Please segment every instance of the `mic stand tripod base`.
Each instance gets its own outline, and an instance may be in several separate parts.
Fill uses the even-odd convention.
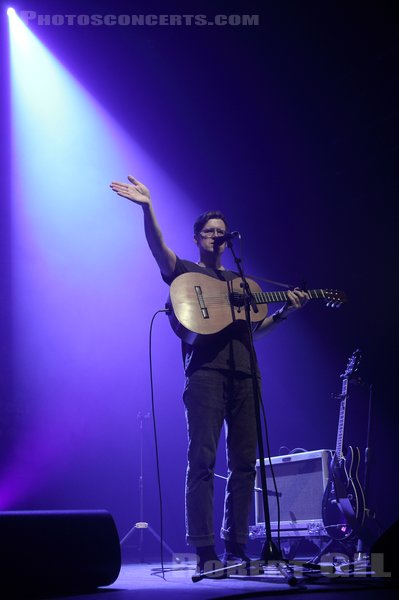
[[[271,538],[270,537],[270,541],[266,542],[263,547],[261,555],[260,560],[266,567],[270,563],[276,568],[285,579],[288,585],[292,586],[296,586],[298,582],[297,578],[293,575],[293,568],[287,563],[289,562],[283,560],[281,554]]]
[[[251,577],[264,576],[264,560],[252,560],[249,562],[229,563],[218,568],[202,572],[197,574],[192,577],[192,581],[195,583],[203,579],[222,579],[230,577],[228,576]],[[272,564],[280,573],[284,578],[286,583],[292,587],[297,585],[298,581],[293,572],[293,568],[281,561],[273,559]],[[217,566],[215,562],[213,566]]]
[[[260,560],[266,563],[269,561],[277,561],[282,560],[282,559],[281,555],[273,541],[273,540],[268,541],[270,542],[265,542],[261,553]]]
[[[197,574],[192,577],[192,581],[195,583],[205,578],[212,579],[220,579],[229,577],[230,575],[247,576],[254,576],[264,574],[259,560],[247,562],[245,560],[238,563],[229,562],[220,567]],[[214,562],[212,566],[216,566],[218,563]],[[221,561],[217,561],[222,565]]]
[[[173,549],[166,543],[148,523],[149,522],[139,521],[134,524],[134,525],[120,541],[120,547],[124,543],[127,538],[136,530],[138,530],[140,535],[139,545],[137,546],[140,551],[140,555],[142,553],[143,531],[147,530],[156,538],[158,542],[162,542],[163,548],[169,552],[176,562],[180,562],[175,556]],[[143,558],[141,555],[141,562],[143,562]]]

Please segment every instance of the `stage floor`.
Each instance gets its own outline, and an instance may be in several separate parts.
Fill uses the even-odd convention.
[[[340,571],[332,575],[326,567],[321,575],[304,576],[303,569],[298,566],[294,572],[298,584],[290,586],[285,578],[273,565],[261,570],[262,574],[249,577],[240,572],[223,579],[203,579],[194,583],[191,578],[195,573],[195,564],[187,562],[179,565],[165,562],[163,575],[159,563],[123,564],[118,578],[112,585],[87,593],[61,594],[19,592],[14,590],[15,594],[2,591],[2,598],[17,598],[21,600],[29,598],[63,598],[63,600],[92,600],[100,598],[104,600],[152,600],[166,598],[196,598],[209,600],[219,598],[267,598],[281,595],[312,594],[312,598],[317,598],[319,594],[323,599],[336,597],[338,593],[343,600],[361,594],[360,600],[371,600],[377,593],[380,600],[398,597],[399,582],[387,577],[367,576],[360,570],[350,575]]]

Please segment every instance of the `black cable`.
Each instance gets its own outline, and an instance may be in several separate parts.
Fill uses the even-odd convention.
[[[154,314],[151,320],[149,335],[149,360],[150,376],[151,398],[154,437],[156,460],[156,466],[159,500],[160,522],[160,551],[162,577],[165,579],[163,544],[164,544],[163,537],[163,517],[162,496],[162,492],[160,476],[159,458],[158,445],[155,414],[154,391],[153,380],[152,357],[152,330],[155,317],[160,313],[168,313],[170,309],[159,309]]]

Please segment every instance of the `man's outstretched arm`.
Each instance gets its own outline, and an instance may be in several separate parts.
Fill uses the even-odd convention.
[[[143,184],[129,174],[128,179],[130,183],[118,182],[113,181],[110,185],[111,189],[121,196],[142,207],[144,216],[144,223],[145,233],[148,245],[162,273],[167,276],[171,276],[174,271],[176,263],[176,253],[166,245],[164,241],[162,232],[159,226],[153,207],[149,189]]]

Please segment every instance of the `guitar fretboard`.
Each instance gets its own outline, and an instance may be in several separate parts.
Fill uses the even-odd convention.
[[[335,458],[339,461],[342,457],[343,442],[345,421],[346,406],[348,383],[348,378],[344,378],[342,384],[342,389],[341,394],[342,398],[340,406],[340,412],[339,416],[337,437],[336,448]]]
[[[288,299],[288,292],[284,291],[271,291],[269,292],[257,292],[253,293],[254,298],[257,304],[267,304],[273,302],[286,302]],[[306,291],[311,299],[324,299],[329,298],[324,289],[315,289]]]

